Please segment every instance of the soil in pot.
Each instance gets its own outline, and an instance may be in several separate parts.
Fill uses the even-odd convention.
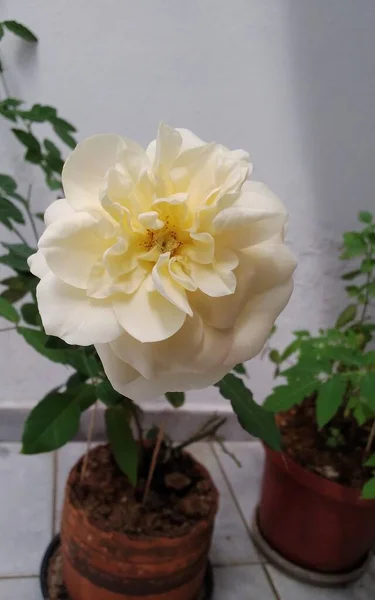
[[[145,449],[141,469],[139,486],[135,490],[119,469],[107,445],[97,446],[90,453],[85,476],[81,481],[82,461],[73,473],[68,490],[72,504],[87,515],[89,521],[103,531],[113,531],[143,537],[163,536],[170,537],[178,537],[188,533],[194,524],[210,514],[216,501],[215,490],[211,483],[197,467],[197,463],[186,452],[165,459],[166,448],[162,449],[161,458],[155,470],[151,488],[145,504],[141,503],[152,454],[152,449]]]
[[[365,449],[370,432],[370,426],[359,427],[353,417],[344,415],[341,409],[330,424],[321,430],[317,428],[315,416],[315,396],[307,399],[299,406],[277,416],[278,424],[282,433],[283,447],[284,452],[305,468],[332,481],[353,488],[362,488],[365,482],[372,477],[373,468],[363,466]]]
[[[68,480],[62,526],[62,545],[64,578],[72,600],[131,600],[146,597],[151,600],[195,600],[203,581],[218,499],[217,491],[207,471],[187,453],[175,453],[167,446],[162,447],[150,490],[146,502],[142,500],[152,456],[152,448],[144,448],[139,473],[139,484],[135,490],[118,467],[107,444],[95,448],[90,452],[84,476],[80,474],[83,466],[82,459],[71,472]]]

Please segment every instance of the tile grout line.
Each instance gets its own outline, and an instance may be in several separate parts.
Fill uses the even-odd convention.
[[[57,501],[57,490],[58,468],[58,451],[54,451],[52,459],[53,463],[53,471],[52,478],[53,476],[52,499],[52,522],[51,526],[52,536],[53,538],[56,534],[56,517],[57,505],[56,507]]]
[[[243,523],[246,531],[252,542],[253,542],[250,528],[244,515],[241,508],[232,486],[228,478],[224,468],[221,462],[215,447],[211,441],[210,445],[214,455],[234,502]],[[274,595],[276,600],[282,600],[274,583],[266,567],[266,565],[261,554],[259,552],[257,548],[255,547],[256,552],[259,557],[261,562],[256,564],[261,566],[266,579],[268,582]]]

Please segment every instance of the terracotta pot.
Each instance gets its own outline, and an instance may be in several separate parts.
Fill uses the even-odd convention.
[[[203,476],[211,481],[215,496],[215,502],[210,515],[195,524],[188,534],[174,538],[160,537],[156,538],[138,538],[115,532],[106,532],[91,524],[84,512],[73,506],[66,490],[61,532],[64,582],[72,600],[140,600],[144,598],[148,600],[196,600],[203,583],[211,540],[215,516],[218,506],[218,493],[206,469],[200,464],[196,463]],[[74,475],[73,469],[68,479],[67,490]]]
[[[375,541],[375,501],[364,500],[360,499],[360,491],[332,482],[305,469],[285,454],[275,452],[266,447],[266,458],[261,498],[258,515],[258,524],[262,535],[273,548],[288,560],[304,568],[329,573],[336,573],[353,569],[365,560]]]

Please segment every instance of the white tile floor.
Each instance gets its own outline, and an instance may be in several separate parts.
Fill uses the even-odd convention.
[[[211,559],[215,567],[215,600],[373,600],[375,596],[375,565],[361,581],[345,589],[327,590],[315,588],[295,582],[263,562],[255,549],[249,534],[249,522],[258,497],[263,457],[261,446],[256,442],[243,443],[239,442],[226,445],[243,464],[240,470],[217,445],[198,444],[193,447],[193,452],[209,469],[221,494],[221,502],[212,546]],[[39,563],[44,550],[53,533],[58,530],[65,480],[69,469],[82,453],[85,445],[78,443],[67,445],[54,457],[50,455],[29,457],[19,455],[19,444],[0,444],[0,600],[41,600],[38,577]]]

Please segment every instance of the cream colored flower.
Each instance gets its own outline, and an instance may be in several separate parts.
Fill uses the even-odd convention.
[[[40,239],[38,252],[29,259],[30,270],[41,279],[37,289],[38,306],[46,332],[59,337],[71,344],[86,345],[95,344],[109,379],[116,389],[135,400],[149,398],[166,392],[201,388],[216,382],[236,364],[249,359],[260,351],[276,318],[290,298],[295,259],[282,240],[287,215],[281,202],[264,184],[246,181],[250,170],[248,154],[242,151],[231,151],[218,144],[207,144],[186,129],[173,129],[162,123],[156,140],[145,150],[135,142],[115,135],[98,135],[79,144],[65,163],[62,176],[66,198],[54,202],[45,213],[46,229]]]

